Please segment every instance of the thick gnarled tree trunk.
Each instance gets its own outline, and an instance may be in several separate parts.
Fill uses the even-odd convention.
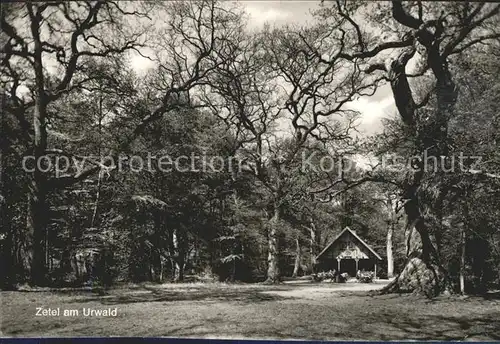
[[[407,262],[404,268],[401,272],[387,287],[383,289],[383,292],[412,292],[426,295],[430,297],[437,295],[443,292],[447,289],[447,281],[446,272],[442,265],[439,256],[435,241],[419,211],[417,201],[409,201],[405,206],[405,212],[407,216],[408,235],[407,240]]]
[[[445,58],[439,54],[439,45],[434,44],[434,40],[440,37],[433,37],[432,42],[421,42],[425,47],[427,55],[427,60],[436,80],[436,94],[437,106],[432,115],[435,120],[432,127],[421,126],[418,119],[418,106],[414,100],[408,81],[405,69],[408,62],[416,53],[415,46],[400,54],[398,58],[392,62],[388,75],[391,82],[391,87],[396,105],[409,137],[413,139],[416,146],[414,155],[422,155],[424,151],[429,156],[440,158],[448,153],[447,144],[447,123],[456,100],[456,91]],[[438,241],[436,237],[440,228],[433,228],[423,215],[421,210],[433,204],[425,204],[420,197],[423,190],[422,182],[426,172],[424,162],[420,161],[416,167],[408,172],[403,190],[404,208],[407,219],[407,226],[418,233],[419,245],[409,244],[408,249],[408,260],[404,269],[391,284],[384,288],[384,292],[415,292],[433,296],[448,290],[447,273],[440,258]]]
[[[43,87],[39,86],[33,119],[34,131],[35,135],[34,142],[33,153],[35,164],[29,187],[28,202],[28,232],[32,234],[33,256],[31,270],[31,282],[35,285],[41,286],[46,284],[47,268],[45,245],[46,232],[49,218],[48,219],[47,188],[47,180],[45,174],[41,171],[45,170],[45,166],[40,166],[40,158],[44,155],[47,148],[47,140],[46,119],[47,107]],[[37,83],[43,83],[43,76],[40,65],[40,75],[37,75]]]

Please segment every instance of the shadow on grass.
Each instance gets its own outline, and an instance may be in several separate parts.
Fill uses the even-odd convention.
[[[500,314],[494,315],[490,314],[479,317],[472,317],[462,316],[458,317],[452,316],[431,316],[426,319],[422,319],[417,323],[411,320],[400,321],[392,322],[403,331],[409,328],[419,330],[413,333],[414,339],[433,340],[462,340],[468,338],[487,337],[496,340],[500,340],[500,324],[497,318]],[[409,338],[411,332],[408,332]]]
[[[363,323],[371,326],[348,326],[342,334],[352,339],[360,339],[369,338],[373,340],[423,340],[430,341],[437,340],[441,341],[460,340],[500,340],[500,312],[491,310],[489,306],[484,308],[485,314],[474,314],[460,313],[455,309],[447,305],[446,300],[441,306],[443,314],[429,314],[425,308],[420,309],[416,308],[414,312],[403,313],[395,306],[390,310],[364,316]],[[391,297],[384,299],[390,302],[397,297]],[[478,298],[474,302],[485,303]],[[423,306],[427,301],[421,300]]]
[[[437,341],[486,340],[500,340],[500,328],[494,317],[481,317],[465,318],[426,316],[419,317],[405,316],[400,314],[394,318],[388,314],[365,320],[354,319],[349,323],[345,323],[345,326],[309,326],[305,324],[298,324],[291,329],[278,323],[264,328],[251,328],[243,326],[238,322],[221,319],[225,326],[234,325],[233,327],[242,329],[232,334],[242,338],[264,338],[318,340],[378,340],[387,341],[396,340]],[[206,323],[202,325],[193,325],[183,328],[178,328],[165,332],[164,336],[184,336],[215,337],[222,335],[216,326],[212,331]],[[356,321],[368,321],[372,326],[365,328],[359,324],[356,325]],[[318,324],[321,324],[321,319],[318,319]]]
[[[105,305],[112,305],[136,303],[157,302],[197,301],[209,301],[230,302],[253,303],[284,300],[290,298],[277,295],[273,295],[262,292],[270,288],[222,288],[212,287],[208,288],[204,287],[196,288],[191,287],[174,289],[168,288],[157,288],[144,286],[141,290],[129,291],[125,290],[115,291],[107,295],[79,298],[71,301],[77,303],[85,303],[95,301],[99,302]],[[272,290],[278,290],[278,287]]]

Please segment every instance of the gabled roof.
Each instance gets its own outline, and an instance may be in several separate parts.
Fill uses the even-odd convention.
[[[316,258],[317,259],[321,257],[337,240],[343,236],[346,231],[353,235],[355,238],[379,260],[383,260],[372,248],[353,231],[348,227],[345,227],[343,231],[329,244],[320,252]]]

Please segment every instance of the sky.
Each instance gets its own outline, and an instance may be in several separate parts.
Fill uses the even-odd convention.
[[[245,9],[249,16],[249,23],[250,29],[262,27],[267,22],[273,25],[295,24],[302,25],[312,21],[312,16],[310,12],[320,5],[320,1],[316,0],[310,1],[294,1],[290,0],[280,1],[271,1],[263,0],[261,1],[244,1],[240,2]],[[396,111],[394,101],[389,86],[380,87],[374,95],[370,97],[363,97],[349,104],[349,108],[359,111],[361,114],[358,124],[358,130],[362,136],[367,135],[372,135],[382,131],[382,119],[390,117],[394,115]],[[131,59],[132,66],[138,72],[143,72],[152,66],[151,62],[137,55],[133,55]]]
[[[300,24],[304,24],[313,19],[309,12],[320,5],[320,1],[316,0],[312,1],[294,1],[286,0],[284,1],[242,1],[241,3],[249,14],[250,16],[250,25],[260,26],[267,22],[278,24],[295,23]]]
[[[267,22],[278,25],[291,23],[300,24],[305,24],[313,19],[310,12],[319,6],[320,1],[316,0],[310,1],[292,1],[288,0],[282,1],[265,1],[242,1],[243,5],[250,16],[250,25],[261,26]],[[348,107],[361,113],[358,130],[363,135],[372,135],[382,131],[382,119],[393,116],[396,110],[393,98],[389,86],[385,86],[378,89],[376,93],[370,97],[363,97],[358,100],[351,103]]]

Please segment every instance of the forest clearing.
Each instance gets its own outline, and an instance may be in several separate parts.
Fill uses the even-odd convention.
[[[296,283],[273,285],[253,285],[187,283],[181,284],[146,284],[139,286],[113,289],[103,295],[86,292],[1,292],[3,316],[2,327],[3,335],[31,337],[43,335],[49,337],[86,336],[127,336],[227,338],[345,340],[481,340],[485,341],[500,340],[500,298],[492,294],[490,299],[478,297],[463,299],[455,297],[442,297],[431,300],[416,295],[368,295],[367,290],[379,289],[388,282],[380,281],[374,284]],[[118,317],[35,317],[35,306],[50,305],[57,307],[81,309],[85,307],[98,308],[118,308]]]

